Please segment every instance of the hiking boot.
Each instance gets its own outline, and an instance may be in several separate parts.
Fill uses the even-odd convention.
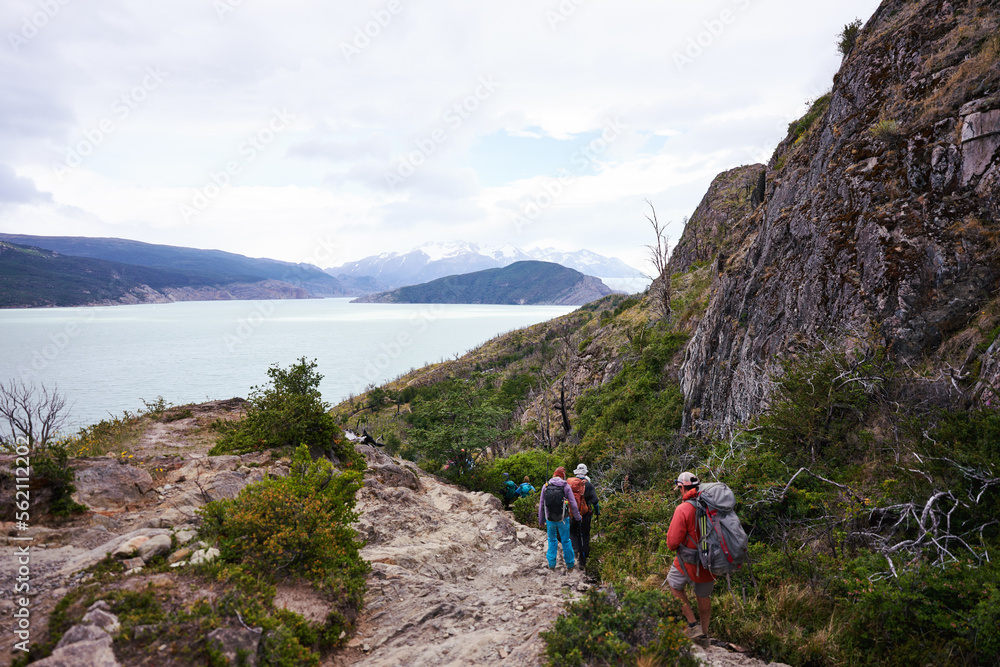
[[[692,623],[689,623],[686,632],[687,636],[691,639],[698,639],[702,638],[706,636],[703,632],[701,628],[700,622],[696,622]]]
[[[574,570],[576,566],[574,565],[570,565],[568,566],[567,567],[567,573],[572,573]]]

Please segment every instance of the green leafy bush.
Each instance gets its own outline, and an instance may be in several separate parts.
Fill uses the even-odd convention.
[[[510,443],[519,431],[512,414],[515,405],[527,394],[531,379],[521,374],[502,379],[498,374],[474,373],[470,378],[446,380],[418,390],[411,402],[411,413],[405,416],[410,428],[409,441],[401,450],[402,455],[416,460],[426,469],[436,473],[441,472],[451,479],[472,488],[494,492],[499,485],[499,480],[488,479],[488,475],[475,470],[483,451],[492,446],[503,443]],[[479,481],[469,481],[468,476],[473,473],[480,477]]]
[[[75,481],[75,472],[69,463],[69,454],[65,442],[58,442],[36,447],[31,460],[34,480],[50,491],[48,509],[55,516],[66,517],[73,513],[84,512],[87,508],[73,500],[72,494],[76,492]]]
[[[845,58],[853,49],[859,35],[862,24],[861,19],[857,19],[845,25],[838,38],[838,50]]]
[[[870,581],[866,578],[850,581],[846,596],[853,600],[850,641],[861,655],[881,656],[880,664],[899,666],[919,664],[995,664],[1000,654],[1000,595],[996,586],[1000,577],[1000,565],[990,563],[982,567],[970,567],[971,563],[961,562],[942,567],[927,566],[902,574],[899,578]]]
[[[695,667],[698,663],[690,654],[690,642],[683,633],[679,607],[672,595],[656,590],[650,591],[630,590],[621,595],[610,586],[607,590],[589,590],[584,598],[568,605],[565,613],[556,620],[551,630],[540,633],[546,645],[547,665],[555,667],[570,667],[584,665],[611,665],[634,666],[641,655],[678,667]]]
[[[241,565],[251,574],[271,580],[278,576],[300,576],[331,592],[341,605],[331,621],[337,632],[347,628],[363,600],[368,563],[361,559],[355,533],[350,524],[356,519],[354,494],[361,488],[362,474],[357,471],[337,472],[325,458],[312,461],[307,447],[301,444],[294,454],[290,473],[287,477],[262,481],[244,488],[237,498],[211,502],[199,511],[204,519],[202,534],[208,539],[218,542],[223,562]]]
[[[828,465],[852,459],[858,452],[864,441],[857,427],[864,422],[867,411],[874,401],[882,396],[892,374],[892,367],[883,349],[878,349],[866,357],[852,361],[840,352],[818,352],[785,362],[772,405],[766,415],[760,419],[762,437],[783,456],[786,462],[793,465],[808,465],[822,458]]]
[[[831,94],[827,93],[814,101],[805,115],[800,119],[789,124],[789,134],[792,140],[797,143],[802,137],[813,125],[816,121],[824,115],[829,107],[831,99]]]
[[[673,557],[661,548],[677,502],[676,496],[671,496],[670,490],[658,489],[639,492],[615,494],[601,501],[600,516],[592,528],[592,535],[596,534],[599,538],[592,541],[592,549],[588,564],[588,571],[592,570],[604,581],[620,583],[632,578],[644,579],[651,574],[665,572]]]
[[[208,454],[218,455],[307,446],[314,456],[325,455],[349,467],[360,467],[361,461],[351,445],[344,440],[335,419],[328,411],[329,406],[323,402],[318,388],[323,376],[316,372],[316,361],[309,362],[303,357],[286,370],[274,365],[266,371],[271,380],[270,387],[253,387],[245,417],[232,425],[222,424],[223,435]]]

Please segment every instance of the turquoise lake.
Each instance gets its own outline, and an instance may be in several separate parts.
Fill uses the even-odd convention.
[[[247,395],[253,385],[267,385],[266,369],[275,363],[285,367],[303,356],[317,361],[323,399],[333,404],[415,368],[461,355],[497,335],[572,312],[573,306],[535,306],[351,304],[348,299],[305,300],[186,302],[129,306],[0,310],[0,378],[25,380],[56,388],[69,400],[72,428],[92,423],[107,417],[141,409],[160,396],[175,405]]]

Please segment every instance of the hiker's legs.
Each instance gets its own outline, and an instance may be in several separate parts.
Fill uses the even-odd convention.
[[[680,601],[682,605],[681,610],[687,621],[690,624],[695,622],[695,617],[686,593],[686,587],[689,581],[687,575],[678,569],[676,562],[671,565],[667,578],[667,583],[670,589],[671,594]]]
[[[583,517],[580,527],[580,539],[581,547],[577,550],[581,566],[585,565],[586,561],[589,556],[590,550],[590,541],[591,523],[593,515],[590,513]],[[576,542],[573,547],[576,549]]]
[[[690,605],[685,589],[678,589],[671,587],[670,590],[674,597],[682,602],[681,610],[688,623],[694,623],[696,619],[695,618],[694,613]]]
[[[559,527],[559,538],[562,545],[564,561],[568,569],[575,566],[575,555],[572,543],[570,537],[569,519],[568,518],[558,523]]]
[[[570,536],[574,554],[580,561],[581,566],[583,566],[585,559],[584,550],[581,543],[581,523],[571,519],[570,528]]]
[[[706,635],[708,635],[708,629],[711,616],[711,597],[696,597],[699,610],[699,616],[702,632]]]
[[[559,537],[558,522],[550,521],[546,521],[546,525],[548,541],[548,548],[546,554],[549,569],[555,569],[557,560],[557,545],[560,541]]]

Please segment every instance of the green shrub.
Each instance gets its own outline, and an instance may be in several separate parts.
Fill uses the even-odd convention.
[[[981,567],[970,567],[970,563],[960,562],[941,567],[926,565],[893,579],[870,580],[866,578],[850,582],[847,595],[853,602],[850,640],[860,654],[882,656],[881,664],[901,666],[919,664],[995,664],[1000,652],[1000,595],[997,588],[1000,566],[992,562]]]
[[[69,453],[65,442],[58,442],[36,447],[31,460],[34,480],[41,484],[51,492],[48,509],[55,516],[66,517],[73,513],[84,512],[87,508],[73,500],[72,494],[76,492],[75,481],[75,472],[69,463]]]
[[[800,119],[789,124],[789,134],[792,140],[796,142],[809,130],[816,121],[824,115],[829,107],[831,99],[831,94],[827,93],[814,101],[805,115]]]
[[[565,613],[556,620],[551,630],[540,633],[546,645],[545,654],[548,665],[555,667],[570,667],[584,665],[636,665],[637,659],[642,656],[680,667],[695,667],[698,663],[690,654],[690,642],[683,633],[678,604],[672,596],[661,591],[626,591],[620,597],[613,587],[606,590],[589,590],[584,598],[568,605]]]
[[[644,579],[651,574],[665,572],[673,556],[661,549],[678,499],[667,490],[660,489],[640,492],[614,494],[600,501],[600,516],[592,525],[592,534],[598,537],[592,541],[592,549],[588,564],[588,571],[592,570],[604,581],[620,583],[632,578]]]
[[[350,626],[348,619],[362,604],[368,565],[359,555],[359,545],[350,524],[358,517],[354,510],[356,491],[360,489],[362,478],[359,471],[337,472],[325,458],[312,461],[307,447],[301,444],[294,454],[290,474],[283,478],[267,480],[245,487],[237,498],[211,502],[199,511],[204,519],[202,534],[207,538],[218,542],[223,562],[242,565],[248,572],[270,581],[279,576],[301,576],[331,592],[341,605],[333,624],[338,630]]]
[[[838,38],[838,50],[845,58],[851,51],[856,43],[862,24],[861,19],[857,19],[845,25]]]
[[[495,492],[499,485],[499,479],[492,479],[482,468],[481,456],[484,451],[498,444],[511,443],[520,431],[513,414],[514,407],[527,393],[530,383],[529,376],[517,375],[503,379],[495,373],[474,373],[468,379],[451,379],[418,389],[411,403],[411,412],[404,417],[409,426],[408,441],[401,449],[401,454],[416,461],[427,470],[443,474],[451,480],[477,490]],[[472,474],[479,479],[470,480]]]
[[[622,370],[612,379],[599,387],[587,391],[578,400],[576,405],[577,417],[575,427],[582,440],[581,446],[572,449],[572,455],[592,465],[607,458],[611,447],[630,442],[665,442],[680,426],[683,407],[683,397],[677,384],[665,378],[665,368],[688,339],[683,334],[644,330],[633,337],[633,354]]]
[[[318,388],[323,376],[317,373],[315,361],[307,362],[304,357],[286,370],[274,365],[266,371],[271,380],[270,387],[253,387],[245,417],[234,424],[219,424],[223,434],[209,455],[238,454],[269,449],[295,448],[305,444],[314,456],[325,455],[349,467],[361,466],[361,459],[344,439],[335,419],[328,411],[329,406],[323,402]]]
[[[840,352],[818,352],[785,362],[771,406],[766,415],[760,419],[761,435],[790,465],[807,465],[822,459],[828,465],[845,462],[856,456],[863,443],[857,428],[864,420],[869,407],[882,396],[892,374],[892,368],[883,348],[862,359],[853,362]]]
[[[897,121],[888,119],[883,119],[878,121],[875,125],[870,128],[870,134],[874,137],[888,144],[894,144],[900,139],[901,133],[901,129],[900,125]]]
[[[119,417],[110,417],[99,422],[82,428],[66,443],[69,451],[74,457],[90,457],[111,454],[121,457],[127,455],[129,450],[133,448],[138,441],[143,428],[141,416],[126,411]]]

